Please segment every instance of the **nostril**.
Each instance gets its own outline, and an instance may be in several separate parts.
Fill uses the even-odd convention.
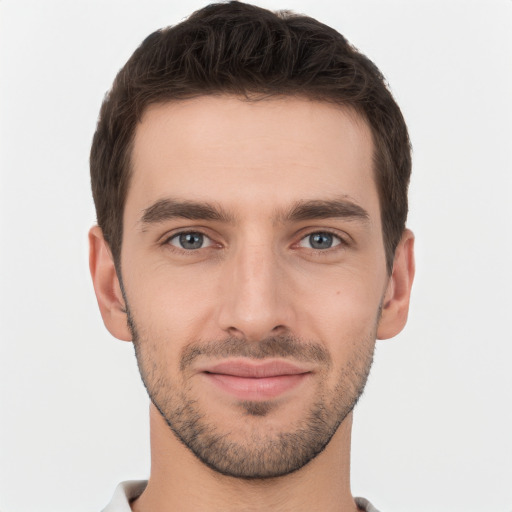
[[[230,327],[227,329],[227,333],[231,336],[236,337],[244,337],[244,333],[239,329],[235,327]]]

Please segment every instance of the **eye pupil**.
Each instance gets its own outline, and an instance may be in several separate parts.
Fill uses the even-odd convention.
[[[185,249],[197,249],[202,248],[204,236],[200,233],[184,233],[179,235],[179,242],[181,246]]]
[[[317,249],[329,249],[333,244],[333,236],[328,233],[315,233],[309,236],[309,240],[311,247]]]

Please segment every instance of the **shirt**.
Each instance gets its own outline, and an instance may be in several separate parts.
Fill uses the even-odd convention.
[[[147,484],[147,480],[141,480],[137,481],[126,481],[119,484],[116,489],[111,501],[102,512],[131,512],[130,503],[132,501],[141,495]],[[369,501],[363,498],[357,497],[355,501],[358,507],[364,512],[379,512]]]

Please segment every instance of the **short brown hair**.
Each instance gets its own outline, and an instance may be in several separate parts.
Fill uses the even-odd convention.
[[[370,126],[374,142],[374,169],[379,197],[388,272],[392,270],[395,249],[404,231],[408,208],[407,192],[411,169],[411,149],[406,125],[400,110],[388,89],[381,73],[369,59],[358,51],[338,32],[312,18],[287,11],[274,12],[237,1],[208,5],[177,25],[156,31],[145,39],[118,74],[103,102],[91,150],[90,162],[92,189],[99,224],[119,270],[122,239],[124,206],[130,179],[130,154],[136,126],[147,107],[151,104],[215,94],[239,95],[251,100],[272,96],[293,95],[349,107],[355,110]]]

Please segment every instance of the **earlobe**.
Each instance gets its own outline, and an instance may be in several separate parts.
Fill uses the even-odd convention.
[[[128,324],[124,300],[111,252],[103,236],[102,230],[97,226],[93,226],[89,232],[89,265],[95,291],[100,311],[105,325],[111,334],[118,339],[126,341],[131,341],[132,337]]]
[[[383,299],[381,316],[378,327],[377,334],[377,339],[388,339],[398,334],[404,327],[407,321],[409,308],[410,296],[415,271],[414,252],[414,235],[410,230],[406,229],[403,234],[400,242],[396,249],[392,273]]]

